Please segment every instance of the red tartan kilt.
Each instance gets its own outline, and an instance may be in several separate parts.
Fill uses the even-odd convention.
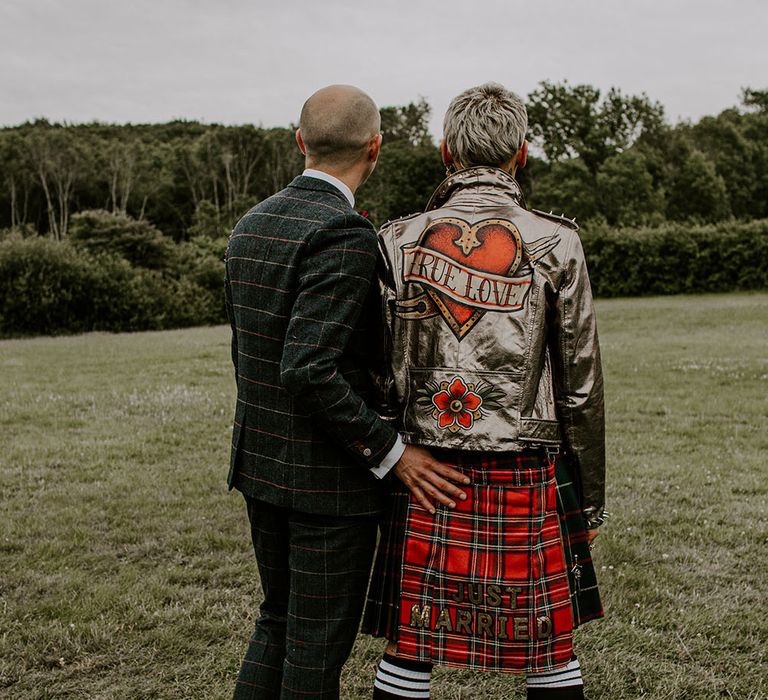
[[[435,456],[458,467],[472,479],[467,501],[459,501],[455,510],[440,507],[434,517],[410,499],[407,512],[399,609],[398,653],[406,658],[480,670],[528,672],[550,669],[567,664],[572,658],[572,611],[557,510],[554,465],[549,463],[542,451],[497,454],[450,451]]]

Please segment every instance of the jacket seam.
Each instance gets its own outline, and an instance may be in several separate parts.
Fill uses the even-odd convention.
[[[569,364],[570,360],[570,348],[569,327],[568,323],[569,317],[569,304],[570,298],[568,294],[563,294],[563,328],[561,333],[562,341],[562,345],[561,349],[563,361],[563,377],[565,393],[564,402],[566,410],[566,420],[567,422],[566,433],[570,447],[574,440],[573,430],[574,426],[572,409],[568,402],[568,398],[571,386],[571,373]],[[566,290],[570,281],[568,274],[568,268],[572,255],[572,251],[574,243],[573,238],[571,238],[564,257],[563,268],[563,282],[562,289]]]

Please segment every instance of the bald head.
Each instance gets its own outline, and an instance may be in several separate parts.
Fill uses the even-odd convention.
[[[342,166],[353,162],[362,157],[372,139],[376,137],[380,130],[380,115],[376,104],[365,92],[351,85],[333,85],[318,90],[307,100],[302,108],[299,125],[308,160],[314,165],[323,164]]]

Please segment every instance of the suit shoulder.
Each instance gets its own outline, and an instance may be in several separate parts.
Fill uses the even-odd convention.
[[[304,237],[319,229],[331,229],[358,228],[375,230],[370,222],[331,194],[289,187],[261,201],[244,214],[234,228],[234,234],[269,229],[290,230],[293,235]]]
[[[343,250],[355,250],[362,253],[375,256],[378,249],[376,232],[371,223],[364,217],[351,210],[346,214],[330,218],[314,229],[307,238],[307,244],[310,251],[319,250],[329,248]]]
[[[551,212],[546,212],[536,209],[530,209],[529,212],[535,216],[558,224],[575,232],[579,231],[579,227],[574,218],[570,219],[562,214],[560,215],[556,215]]]
[[[366,232],[375,238],[376,231],[373,225],[367,218],[355,211],[350,209],[348,212],[337,214],[326,218],[320,228],[339,231],[347,229],[353,230],[361,230]]]

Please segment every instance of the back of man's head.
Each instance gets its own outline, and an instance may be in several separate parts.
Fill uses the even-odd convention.
[[[365,92],[351,85],[332,85],[316,91],[305,103],[301,112],[299,125],[303,142],[305,146],[308,164],[313,166],[326,165],[341,167],[347,166],[362,158],[370,142],[380,131],[380,117],[377,105]]]
[[[483,165],[498,166],[512,159],[524,143],[527,127],[527,112],[521,98],[498,83],[490,82],[464,91],[451,101],[444,119],[444,139],[449,151],[457,162],[466,167]]]

